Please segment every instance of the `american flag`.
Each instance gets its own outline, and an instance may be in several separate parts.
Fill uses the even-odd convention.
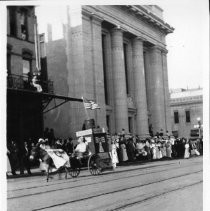
[[[91,100],[89,100],[85,98],[83,98],[83,101],[85,109],[89,109],[93,110],[96,109],[100,109],[100,106],[98,104]]]

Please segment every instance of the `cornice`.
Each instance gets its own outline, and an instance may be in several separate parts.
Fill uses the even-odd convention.
[[[91,20],[97,23],[101,23],[104,19],[98,15],[92,12],[90,12],[87,10],[83,9],[82,11],[82,15],[84,16],[81,16],[85,19],[90,20],[88,19],[93,19]]]
[[[95,14],[96,13],[100,14],[100,16],[103,16],[103,19],[108,22],[112,23],[114,25],[119,25],[123,26],[125,31],[125,32],[129,32],[134,35],[138,36],[141,35],[144,37],[144,41],[146,41],[150,42],[154,44],[158,44],[164,46],[164,47],[167,45],[152,35],[148,33],[142,29],[137,28],[135,25],[129,24],[129,25],[130,28],[128,30],[126,25],[124,28],[124,24],[128,24],[120,18],[110,13],[108,13],[101,8],[100,9],[89,5],[88,7],[84,7],[83,6],[82,11],[88,12],[90,15],[93,10]]]
[[[148,10],[147,10],[142,6],[138,5],[138,7],[134,5],[124,5],[128,10],[133,12],[135,15],[139,16],[147,22],[157,27],[166,34],[171,33],[174,31],[174,28],[172,27],[161,19],[152,13]]]

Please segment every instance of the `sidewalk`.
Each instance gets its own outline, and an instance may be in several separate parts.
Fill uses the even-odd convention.
[[[12,174],[11,172],[7,173],[7,179],[11,179],[24,177],[39,176],[44,175],[43,171],[42,173],[41,170],[38,168],[40,167],[35,167],[30,169],[32,174],[30,176],[25,169],[24,174],[20,174],[20,171],[19,170],[17,171],[16,172],[17,175],[12,175]]]

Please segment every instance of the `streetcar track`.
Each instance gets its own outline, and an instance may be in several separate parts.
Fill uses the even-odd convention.
[[[20,196],[16,196],[8,198],[6,199],[12,199],[26,197],[30,196],[43,194],[52,192],[56,191],[72,189],[88,186],[93,185],[100,183],[100,181],[96,181],[98,182],[92,182],[87,184],[79,185],[72,187],[65,187],[57,189],[50,190],[42,192],[33,193],[29,194],[26,195],[26,194]],[[120,180],[121,180],[134,177],[141,176],[149,174],[154,174],[159,172],[163,172],[173,169],[171,168],[169,169],[161,170],[150,172],[141,173],[133,175],[123,176],[119,178],[114,178],[116,179],[111,178],[104,181],[103,182],[103,183],[107,183],[111,181]],[[179,167],[182,168],[186,168],[185,166],[183,167]],[[26,190],[28,189],[24,189],[22,190]],[[74,182],[76,182],[75,180]],[[12,190],[11,192],[13,192]]]
[[[54,186],[56,185],[68,183],[68,184],[71,183],[77,182],[78,180],[80,181],[84,180],[88,181],[86,180],[91,180],[93,176],[91,175],[84,175],[82,176],[81,176],[77,178],[69,178],[68,181],[64,181],[62,180],[61,182],[53,183],[54,184],[50,183],[51,184],[47,183],[44,185],[41,186],[43,187]],[[120,171],[112,172],[108,172],[102,175],[99,176],[102,178],[107,175],[112,174],[118,174],[124,172],[137,171],[143,169],[143,170],[148,169],[152,167],[157,167],[171,165],[179,164],[176,162],[175,162],[168,164],[156,165],[144,167],[129,169]],[[8,192],[12,192],[24,190],[29,190],[35,188],[39,188],[39,186],[30,186],[32,187],[25,188],[21,188],[8,190]],[[156,172],[154,171],[150,173],[154,173],[153,172],[155,173]],[[84,177],[89,177],[88,179]],[[160,170],[163,171],[167,171],[165,170]],[[72,179],[70,182],[69,179]],[[181,167],[179,168],[183,168],[185,167]],[[143,175],[145,174],[141,174],[139,175]],[[34,182],[36,181],[31,181]]]
[[[178,163],[171,163],[173,164],[169,163],[171,164],[154,165],[152,166],[135,168],[123,170],[122,171],[108,172],[104,174],[100,175],[101,178],[107,175],[112,174],[118,174],[124,172],[137,171],[142,169],[144,169],[142,170],[147,169],[151,167],[156,167],[157,165],[157,167],[169,165],[174,165]],[[80,176],[76,178],[71,178],[69,179],[74,179],[73,181],[59,182],[51,184],[53,183],[48,184],[50,183],[44,183],[46,184],[41,186],[43,187],[52,186],[56,185],[63,184],[71,182],[75,182],[79,180],[79,181],[86,180],[87,182],[87,178],[85,177],[89,177],[88,180],[91,180],[93,176],[91,175],[82,175],[84,176]],[[17,191],[27,189],[38,188],[40,187],[35,186],[31,186],[33,187],[23,188],[8,190],[9,191]],[[28,182],[29,183],[33,182],[37,182],[39,181],[36,180]],[[26,183],[24,182],[24,184],[28,184]]]
[[[146,201],[161,197],[161,196],[166,195],[170,193],[178,191],[184,189],[197,185],[204,182],[202,181],[204,180],[200,180],[200,181],[193,183],[189,185],[187,185],[173,189],[174,190],[170,190],[162,193],[159,193],[155,195],[151,196],[139,201],[137,201],[123,205],[124,206],[120,206],[116,208],[107,210],[105,211],[115,211],[122,210],[128,207],[132,207],[132,206],[146,202]]]
[[[52,208],[64,205],[73,203],[78,202],[95,198],[102,196],[103,196],[107,195],[124,191],[136,188],[140,188],[146,186],[161,182],[167,181],[173,179],[182,177],[190,175],[195,174],[202,172],[202,170],[198,170],[200,171],[197,171],[180,175],[178,176],[174,176],[166,179],[162,179],[160,180],[147,183],[139,185],[132,186],[127,188],[124,188],[108,192],[99,194],[97,195],[90,196],[79,199],[77,199],[70,201],[57,204],[44,207],[36,209],[31,210],[33,211],[36,211],[45,209]],[[199,181],[202,182],[202,181],[203,180]]]
[[[106,173],[106,175],[112,173],[117,173],[135,170],[144,169],[150,168],[153,167],[158,167],[163,166],[174,165],[178,163],[176,162],[172,162],[174,163],[169,163],[157,165],[152,165],[143,167],[141,166],[138,168],[134,168],[121,171],[115,172]],[[22,181],[25,183],[23,184],[28,184],[33,182],[37,182],[37,180],[30,180],[29,182],[25,182],[24,180],[21,180],[19,184],[23,183],[22,182]],[[85,178],[83,177],[89,177],[92,175],[85,175],[81,176],[79,175],[78,179],[81,178],[87,179]],[[9,181],[8,179],[8,183],[12,184],[11,183],[14,181]],[[46,175],[38,175],[41,176],[46,177]],[[120,166],[117,168],[123,167],[125,166]],[[139,164],[135,164],[136,167]],[[57,184],[62,184],[60,183],[54,183]],[[50,184],[49,185],[45,185],[45,186],[49,186]],[[87,170],[85,169],[86,170],[81,170],[83,171]],[[39,180],[42,181],[44,180]],[[140,163],[139,165],[141,165]],[[18,177],[17,179],[19,179]]]

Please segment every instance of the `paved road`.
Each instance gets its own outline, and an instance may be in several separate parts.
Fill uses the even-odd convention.
[[[46,210],[55,211],[84,211],[127,210],[131,211],[134,210],[149,211],[153,210],[158,211],[202,211],[203,176],[202,157],[199,157],[186,160],[179,160],[161,161],[118,167],[116,171],[108,171],[98,176],[91,176],[87,170],[81,172],[79,178],[69,178],[65,181],[64,176],[60,181],[57,175],[47,183],[44,176],[38,176],[22,178],[8,179],[8,189],[7,193],[8,199],[8,211]]]

